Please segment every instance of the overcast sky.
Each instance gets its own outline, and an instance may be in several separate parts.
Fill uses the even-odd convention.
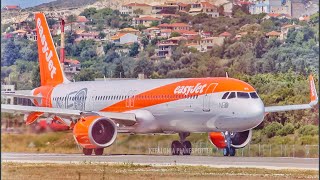
[[[35,6],[40,4],[50,2],[55,0],[1,0],[1,7],[3,7],[7,5],[20,5],[21,8],[25,8]]]

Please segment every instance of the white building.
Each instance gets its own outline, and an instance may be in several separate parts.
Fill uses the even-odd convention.
[[[138,42],[138,36],[130,33],[119,33],[116,35],[111,37],[111,40],[116,44],[124,44]]]

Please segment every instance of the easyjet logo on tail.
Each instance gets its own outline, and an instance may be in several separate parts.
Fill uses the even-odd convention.
[[[44,36],[44,31],[41,23],[42,23],[40,18],[37,18],[37,25],[42,47],[42,52],[45,56],[45,57],[49,71],[50,71],[51,79],[53,79],[55,74],[56,74],[56,70],[57,70],[52,60],[53,55],[52,50],[48,48],[47,40],[45,34]]]

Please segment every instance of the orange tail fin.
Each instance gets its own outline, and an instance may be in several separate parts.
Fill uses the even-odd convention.
[[[40,72],[41,84],[42,86],[46,85],[50,85],[54,86],[58,84],[64,83],[68,83],[69,82],[67,78],[65,76],[61,67],[58,55],[57,54],[49,28],[44,14],[42,13],[36,13],[35,16],[37,35],[38,54],[39,58]]]

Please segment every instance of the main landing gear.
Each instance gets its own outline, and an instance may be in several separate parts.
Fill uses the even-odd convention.
[[[227,142],[227,147],[223,149],[223,155],[226,156],[230,156],[228,155],[232,156],[235,156],[236,152],[236,149],[235,148],[231,146],[232,142],[231,135],[228,131],[225,132],[226,144]]]
[[[171,151],[172,155],[181,155],[179,154],[186,155],[190,155],[192,150],[192,146],[190,141],[186,141],[186,137],[187,137],[191,134],[187,132],[183,132],[185,133],[179,133],[180,141],[175,140],[174,142],[173,140],[171,147]]]
[[[104,148],[88,149],[90,148],[83,148],[83,154],[86,155],[92,155],[93,150],[95,154],[96,155],[103,155]]]

